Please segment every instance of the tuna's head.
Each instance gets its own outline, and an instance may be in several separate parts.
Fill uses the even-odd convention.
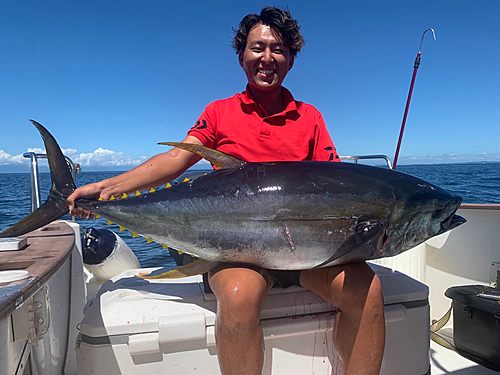
[[[418,183],[412,191],[403,197],[398,198],[386,229],[383,241],[385,243],[382,248],[383,256],[389,256],[398,254],[422,243],[428,239],[452,229],[467,221],[460,216],[455,214],[461,203],[462,199],[449,193],[442,189],[426,183]]]

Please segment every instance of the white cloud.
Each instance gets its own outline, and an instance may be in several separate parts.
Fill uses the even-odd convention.
[[[109,168],[116,167],[120,170],[130,169],[144,162],[148,158],[145,156],[129,156],[124,153],[110,150],[100,147],[89,153],[80,153],[75,149],[70,148],[62,150],[65,155],[71,158],[73,162],[78,163],[83,167],[92,169],[97,168]],[[423,155],[402,156],[399,161],[399,164],[427,164],[481,162],[500,162],[500,152],[487,153],[483,152],[472,154],[457,154]],[[24,158],[22,154],[16,155],[11,155],[0,149],[0,166],[5,167],[21,167],[29,164],[29,159]],[[44,154],[45,150],[41,148],[28,148],[27,152],[33,152],[39,154]],[[210,163],[203,159],[196,166],[203,168],[210,168]],[[41,159],[40,166],[46,166],[46,160]]]
[[[39,148],[29,148],[28,147],[27,152],[33,152],[39,154],[43,154],[45,153],[45,149]]]
[[[77,154],[77,150],[75,149],[70,148],[66,149],[62,149],[63,154],[69,157],[73,156],[71,155],[75,155]]]
[[[108,150],[100,147],[91,153],[82,153],[71,156],[69,155],[75,163],[79,163],[83,167],[109,167],[113,166],[126,167],[134,167],[148,159],[144,156],[138,157],[123,155],[125,153]],[[74,150],[75,154],[76,150]]]
[[[19,165],[23,163],[25,159],[22,155],[16,155],[14,156],[7,153],[3,150],[0,150],[0,165]]]
[[[70,148],[62,150],[63,154],[71,158],[73,162],[78,163],[83,167],[110,167],[131,168],[136,166],[145,161],[148,158],[144,156],[137,157],[125,155],[123,152],[118,152],[105,149],[101,148],[101,147],[90,153],[80,153],[75,149]],[[11,155],[0,149],[0,166],[17,166],[26,165],[29,163],[29,159],[23,157],[23,154],[15,155]],[[33,152],[37,154],[45,154],[45,150],[41,148],[28,148],[27,152]],[[46,159],[40,159],[40,165],[46,165]]]

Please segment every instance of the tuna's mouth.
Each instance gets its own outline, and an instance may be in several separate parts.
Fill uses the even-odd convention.
[[[443,232],[449,230],[453,229],[459,226],[467,221],[466,219],[458,215],[454,214],[452,215],[451,215],[449,219],[442,223],[441,222],[441,227],[443,231]]]
[[[457,198],[457,203],[455,204],[449,205],[442,210],[438,210],[434,213],[433,218],[440,220],[440,229],[438,234],[444,233],[457,227],[466,222],[466,219],[456,214],[461,202],[461,198]]]

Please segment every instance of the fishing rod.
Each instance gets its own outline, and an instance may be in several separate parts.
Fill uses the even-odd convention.
[[[425,35],[427,31],[431,31],[435,41],[436,39],[434,29],[430,28],[425,30],[422,36],[420,45],[419,50],[416,57],[414,65],[414,69],[407,100],[405,109],[398,142],[394,159],[393,166],[392,168],[395,170],[398,158],[406,121],[410,103],[417,71],[420,65],[421,59],[421,52],[423,40]]]

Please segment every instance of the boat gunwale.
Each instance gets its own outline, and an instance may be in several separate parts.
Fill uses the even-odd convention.
[[[459,209],[472,209],[491,210],[500,210],[500,203],[462,203]]]
[[[28,240],[28,246],[24,249],[12,251],[0,252],[0,262],[2,265],[9,264],[26,264],[29,260],[31,264],[25,269],[29,271],[30,277],[22,285],[18,290],[4,298],[0,299],[0,320],[4,319],[20,306],[40,289],[65,263],[70,256],[75,242],[75,234],[73,229],[67,224],[63,222],[55,222],[24,235]],[[0,286],[0,292],[3,287],[8,287],[16,283],[8,283]],[[57,246],[61,241],[64,246]]]

